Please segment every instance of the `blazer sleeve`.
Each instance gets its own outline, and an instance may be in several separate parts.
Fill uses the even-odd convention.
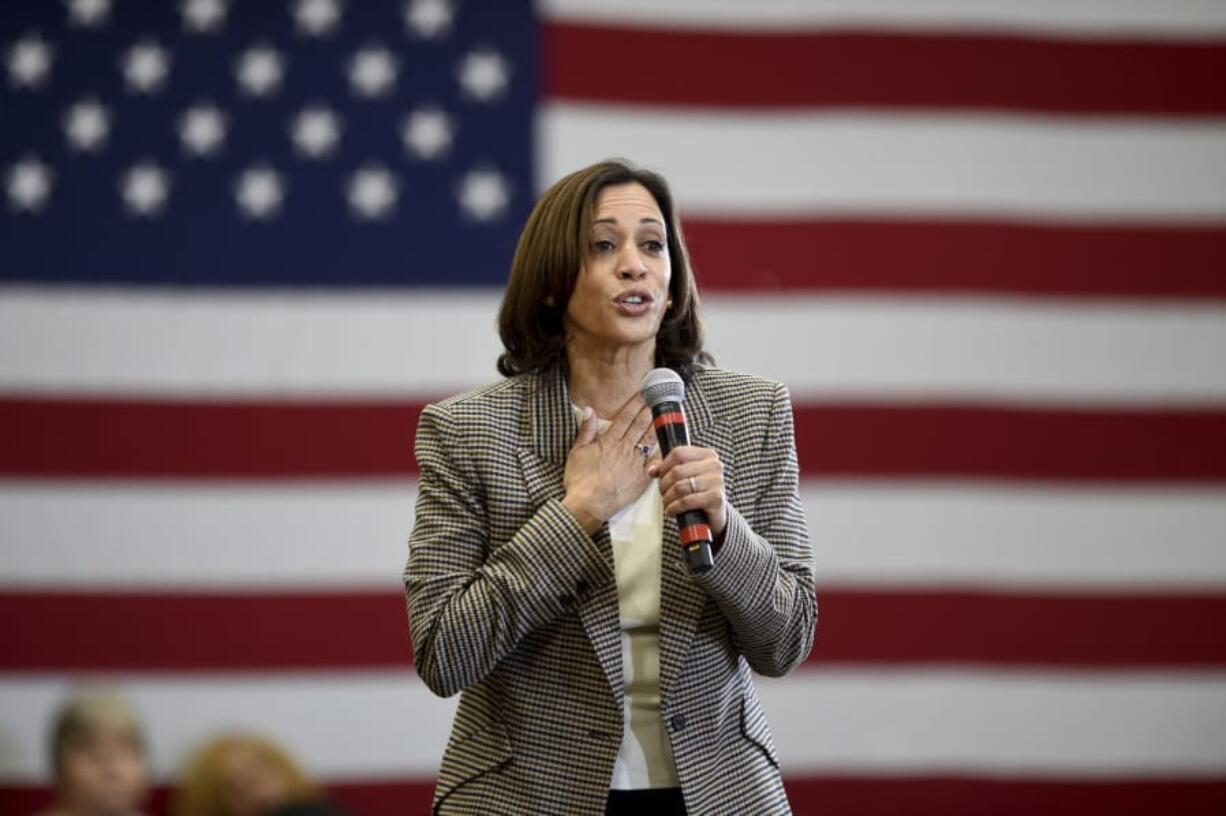
[[[798,490],[798,468],[791,403],[785,386],[777,384],[765,437],[757,460],[737,467],[765,470],[764,485],[752,510],[753,526],[730,501],[724,539],[710,571],[694,579],[715,600],[732,626],[737,646],[755,672],[771,677],[783,676],[807,657],[813,642],[817,613],[811,546]]]
[[[472,469],[465,440],[450,410],[434,403],[423,410],[414,446],[420,473],[415,524],[409,540],[404,580],[415,669],[429,688],[440,696],[450,696],[485,677],[528,633],[570,610],[577,594],[612,580],[611,569],[595,541],[559,501],[552,499],[542,504],[510,540],[490,548],[481,486]]]

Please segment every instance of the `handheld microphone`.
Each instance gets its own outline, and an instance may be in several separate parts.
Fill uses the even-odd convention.
[[[685,383],[676,372],[667,368],[655,368],[644,377],[641,390],[645,402],[651,407],[662,456],[667,456],[675,446],[690,444],[683,406]],[[694,573],[704,573],[714,566],[712,550],[713,538],[706,515],[702,510],[689,510],[678,515],[679,538],[686,555],[687,566]]]

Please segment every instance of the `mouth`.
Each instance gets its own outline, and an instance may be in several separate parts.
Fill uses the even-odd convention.
[[[613,299],[613,303],[619,312],[628,316],[641,316],[651,311],[655,299],[646,289],[632,289],[621,293]]]

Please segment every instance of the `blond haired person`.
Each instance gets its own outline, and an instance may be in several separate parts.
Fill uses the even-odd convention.
[[[56,803],[44,816],[130,816],[141,813],[147,797],[148,773],[144,738],[134,708],[118,694],[102,691],[80,693],[66,701],[54,717],[49,740],[49,757],[53,774]]]
[[[268,816],[292,812],[341,813],[324,802],[320,789],[307,775],[286,749],[267,737],[244,733],[230,733],[215,737],[198,748],[190,759],[173,803],[172,816]]]

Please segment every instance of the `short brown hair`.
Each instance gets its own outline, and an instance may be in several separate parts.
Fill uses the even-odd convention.
[[[671,193],[662,175],[613,158],[582,169],[561,178],[544,193],[531,212],[518,241],[499,317],[499,330],[505,351],[498,358],[497,369],[505,376],[539,372],[565,361],[564,315],[587,250],[587,239],[599,194],[605,187],[637,182],[650,192],[665,219],[667,245],[671,263],[669,290],[672,303],[657,334],[656,365],[675,368],[684,374],[692,364],[712,361],[703,348],[703,332],[697,288]]]

